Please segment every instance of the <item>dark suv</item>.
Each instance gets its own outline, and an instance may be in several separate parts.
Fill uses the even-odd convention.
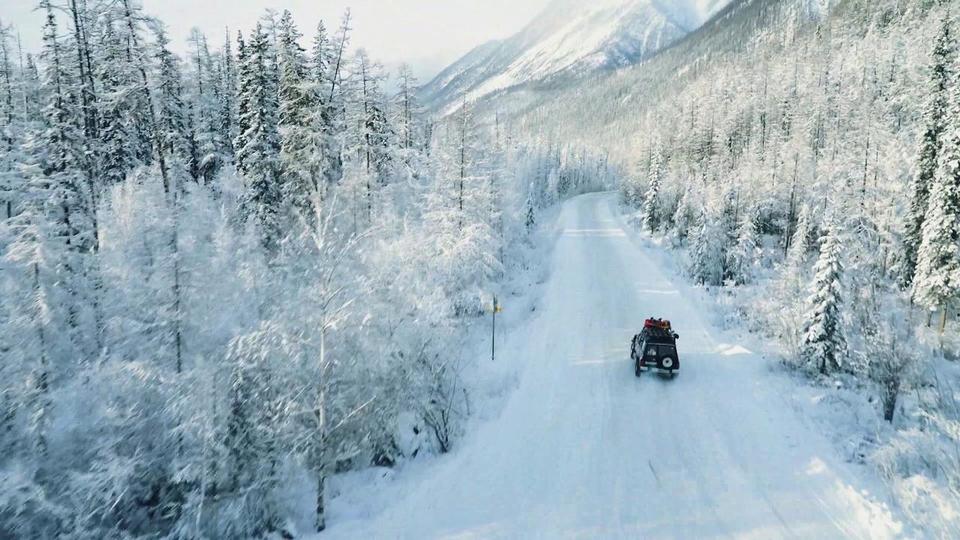
[[[659,319],[648,319],[642,332],[633,338],[631,350],[631,356],[635,364],[635,376],[640,377],[643,371],[655,369],[668,374],[671,378],[675,376],[679,369],[680,365],[676,344],[679,335],[673,332],[670,322]]]

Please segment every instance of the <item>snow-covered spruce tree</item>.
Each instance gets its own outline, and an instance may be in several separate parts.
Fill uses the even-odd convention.
[[[57,25],[53,8],[46,2],[45,7],[47,16],[44,32],[44,44],[41,56],[44,68],[41,90],[45,100],[41,120],[24,145],[24,152],[46,178],[46,191],[36,196],[47,200],[33,203],[47,205],[43,214],[49,221],[51,234],[56,236],[64,251],[58,270],[63,274],[62,286],[70,295],[67,321],[72,339],[79,348],[76,352],[82,358],[89,360],[96,354],[97,330],[87,326],[90,316],[96,316],[97,303],[96,292],[92,287],[91,274],[95,269],[90,253],[96,243],[95,218],[89,186],[82,173],[84,162],[82,142],[84,137],[77,127],[79,112],[69,92],[71,82],[64,65],[62,49],[57,37]]]
[[[193,161],[188,141],[192,134],[188,133],[185,107],[182,94],[182,81],[178,59],[169,49],[169,40],[164,29],[159,25],[155,28],[156,42],[155,59],[158,71],[156,79],[154,93],[157,105],[156,122],[157,138],[159,145],[159,151],[164,153],[168,159],[179,159],[186,163]]]
[[[11,41],[11,27],[7,26],[0,19],[0,139],[9,143],[11,135],[8,131],[13,123],[16,112],[14,102],[14,69],[10,45]]]
[[[904,287],[909,287],[913,282],[917,266],[920,248],[923,240],[923,228],[928,209],[928,203],[931,189],[940,161],[940,155],[946,130],[953,128],[947,123],[949,114],[950,84],[953,78],[956,43],[949,19],[944,19],[940,32],[934,44],[929,72],[930,85],[923,117],[923,126],[912,179],[910,186],[910,202],[906,218],[903,246],[901,282]]]
[[[721,284],[724,271],[725,258],[724,253],[726,237],[719,224],[720,218],[713,209],[707,208],[700,212],[695,227],[691,257],[690,273],[696,283],[703,285],[712,285],[716,286]]]
[[[333,45],[324,25],[321,21],[315,33],[309,59],[309,79],[316,90],[316,108],[312,112],[309,120],[312,127],[311,134],[317,139],[311,143],[317,150],[317,154],[311,157],[320,175],[318,188],[322,198],[326,198],[326,194],[330,187],[340,182],[343,174],[343,123],[342,118],[343,102],[340,68],[334,55]],[[348,39],[349,25],[344,30],[343,40]]]
[[[672,218],[673,228],[672,227],[673,234],[680,245],[690,236],[691,230],[697,222],[697,217],[695,209],[695,204],[693,200],[694,195],[692,189],[688,186],[684,186],[674,214]]]
[[[714,195],[707,203],[694,227],[690,272],[696,282],[703,285],[720,286],[730,277],[728,253],[736,241],[736,224],[733,218],[732,192],[723,189],[715,191]]]
[[[180,224],[183,200],[186,194],[187,181],[200,179],[196,155],[191,149],[192,134],[186,133],[184,103],[183,105],[180,69],[176,57],[166,49],[167,41],[162,28],[157,28],[158,65],[160,73],[158,78],[162,89],[156,96],[158,153],[162,167],[166,168],[166,184],[170,189],[164,194],[169,220],[169,255],[170,267],[169,292],[167,303],[169,308],[166,327],[170,336],[171,366],[175,366],[175,372],[179,377],[184,371],[183,325],[184,299],[184,278],[181,272]]]
[[[810,209],[809,205],[803,205],[800,211],[793,236],[790,242],[790,246],[787,252],[784,268],[785,275],[789,275],[795,280],[799,276],[798,272],[802,270],[803,266],[807,259],[810,248],[810,236],[811,232],[810,213]]]
[[[14,69],[11,52],[11,27],[7,26],[0,19],[0,220],[12,217],[16,198],[15,164],[18,158],[16,150],[22,142],[24,123],[14,99]]]
[[[823,238],[820,257],[814,267],[815,276],[811,284],[811,293],[807,301],[808,308],[801,351],[804,361],[818,369],[821,374],[826,375],[832,370],[840,369],[841,363],[840,357],[845,347],[845,341],[842,321],[843,285],[842,241],[838,225],[832,224],[827,227]]]
[[[71,95],[71,80],[65,66],[53,7],[44,2],[45,20],[41,58],[43,67],[42,82],[37,85],[37,97],[43,107],[28,124],[30,130],[18,153],[20,161],[16,166],[17,212],[5,223],[4,260],[11,265],[10,274],[15,280],[12,288],[3,287],[10,300],[18,306],[4,325],[2,341],[18,344],[6,352],[10,358],[19,359],[19,366],[4,365],[4,375],[12,378],[7,397],[21,412],[5,419],[21,438],[8,466],[24,471],[21,485],[3,482],[20,493],[3,494],[2,499],[16,501],[27,515],[0,513],[0,533],[41,537],[57,535],[66,515],[54,500],[61,489],[60,449],[51,444],[51,426],[56,414],[55,391],[60,389],[98,354],[98,330],[93,322],[97,306],[96,293],[88,280],[93,268],[90,254],[95,238],[87,187],[82,171],[83,156],[82,135],[77,127],[80,116]]]
[[[320,20],[314,33],[310,51],[309,61],[310,79],[316,83],[321,84],[321,95],[329,95],[331,87],[331,64],[334,60],[332,57],[333,51],[330,36],[329,36],[324,22]]]
[[[152,164],[155,145],[153,115],[151,107],[146,68],[148,59],[139,37],[141,21],[146,18],[127,0],[121,0],[108,8],[102,16],[104,29],[98,51],[96,78],[100,89],[99,112],[100,121],[99,170],[106,187],[121,182],[136,166]]]
[[[195,29],[189,37],[191,48],[189,56],[193,74],[186,86],[185,93],[193,113],[191,117],[193,128],[190,174],[196,180],[210,185],[231,155],[234,120],[231,113],[235,90],[235,79],[233,73],[233,61],[228,40],[223,51],[216,55],[210,53],[206,36]]]
[[[279,98],[279,115],[280,153],[285,202],[303,218],[310,218],[315,214],[310,206],[323,186],[322,177],[324,165],[324,129],[319,96],[323,89],[309,77],[309,67],[306,52],[298,43],[302,36],[295,24],[289,11],[284,11],[278,24]]]
[[[757,227],[757,217],[755,212],[745,212],[737,229],[736,243],[728,254],[728,267],[731,279],[735,285],[742,285],[749,284],[753,279],[762,254]]]
[[[343,177],[344,151],[346,135],[346,119],[343,114],[346,109],[346,95],[344,83],[345,61],[345,53],[350,41],[352,15],[348,8],[343,15],[340,26],[332,38],[327,35],[325,27],[320,23],[315,34],[311,57],[311,75],[313,82],[320,87],[320,109],[313,121],[319,125],[322,135],[323,167],[326,189],[341,182]]]
[[[16,536],[55,537],[61,529],[63,516],[51,493],[56,490],[57,466],[50,459],[50,430],[55,412],[53,395],[60,383],[69,377],[63,372],[72,356],[64,306],[69,300],[57,283],[57,267],[64,252],[53,231],[49,211],[57,205],[52,193],[55,186],[36,164],[22,168],[25,183],[25,199],[19,213],[8,223],[14,236],[4,255],[4,262],[15,266],[20,278],[17,289],[7,291],[9,300],[21,305],[2,329],[4,342],[19,343],[18,347],[7,351],[5,356],[16,362],[5,362],[1,372],[5,378],[4,401],[13,407],[5,418],[3,446],[14,451],[0,458],[5,470],[23,470],[19,475],[7,476],[0,489],[0,500],[8,501],[0,509],[0,533]]]
[[[232,159],[234,155],[234,141],[237,135],[236,117],[238,113],[235,109],[237,86],[236,60],[233,55],[229,31],[226,31],[223,48],[220,54],[220,64],[218,72],[216,91],[217,106],[216,115],[217,135],[221,150],[226,159]]]
[[[73,68],[77,76],[78,100],[82,115],[82,130],[87,141],[95,141],[98,135],[99,123],[97,116],[96,104],[100,98],[95,83],[94,54],[91,39],[91,32],[95,25],[95,17],[99,6],[95,5],[93,9],[84,1],[76,0],[69,0],[64,7],[69,19],[72,33],[72,45],[75,50],[67,55],[72,57]],[[92,168],[95,164],[93,160],[89,160],[87,174],[94,174]]]
[[[923,226],[923,240],[920,247],[913,291],[914,300],[929,309],[942,311],[938,330],[943,333],[947,323],[950,306],[960,295],[960,105],[956,100],[960,95],[958,86],[950,116],[950,129],[945,140],[940,161],[929,197],[929,206]]]
[[[244,217],[253,220],[258,226],[264,247],[271,251],[276,249],[281,238],[281,215],[283,196],[280,173],[280,141],[277,129],[277,82],[274,78],[273,55],[268,36],[259,22],[248,45],[243,46],[243,65],[241,69],[239,83],[240,127],[243,131],[235,142],[238,171],[248,180],[248,187],[242,203]]]
[[[642,214],[642,224],[644,229],[649,232],[655,232],[661,224],[661,207],[660,194],[662,183],[663,168],[661,152],[659,146],[652,156],[650,166],[648,178],[648,186],[643,199]]]
[[[27,53],[25,60],[25,65],[21,73],[21,84],[22,110],[21,115],[24,120],[29,123],[37,120],[40,116],[41,103],[42,101],[40,87],[40,71],[37,64],[37,60],[33,54]]]
[[[244,39],[242,31],[237,32],[237,46],[236,77],[234,82],[235,102],[235,109],[230,112],[236,119],[235,137],[231,143],[235,154],[238,149],[247,146],[249,131],[249,116],[241,113],[250,110],[251,104],[250,100],[252,92],[249,88],[249,82],[251,78],[247,44]],[[239,170],[241,161],[235,156],[235,164]]]

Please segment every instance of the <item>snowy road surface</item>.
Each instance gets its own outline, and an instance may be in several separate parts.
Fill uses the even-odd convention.
[[[662,273],[619,217],[612,193],[582,196],[565,203],[559,219],[559,237],[539,315],[505,341],[503,361],[523,362],[521,380],[498,417],[471,433],[453,455],[441,457],[420,479],[395,479],[404,486],[393,503],[368,520],[334,522],[324,538],[883,538],[896,536],[899,525],[825,439],[797,416],[780,391],[790,380],[770,372],[767,362],[736,343],[725,343],[679,278]],[[629,358],[629,340],[650,314],[671,319],[680,335],[681,373],[674,381],[648,374],[636,380]]]

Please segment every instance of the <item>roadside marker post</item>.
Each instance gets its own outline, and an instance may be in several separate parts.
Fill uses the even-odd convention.
[[[492,325],[491,348],[491,361],[495,361],[496,347],[496,320],[497,314],[502,312],[503,309],[499,302],[498,298],[495,294],[493,297],[492,314]]]

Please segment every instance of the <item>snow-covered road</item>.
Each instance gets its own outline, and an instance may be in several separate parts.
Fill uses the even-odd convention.
[[[371,520],[335,523],[324,537],[343,538],[880,538],[895,536],[899,526],[852,467],[839,459],[828,441],[799,418],[782,394],[790,379],[770,371],[767,361],[735,343],[729,343],[709,323],[681,278],[664,274],[619,216],[613,194],[595,194],[572,199],[562,207],[552,273],[537,316],[506,340],[502,359],[523,364],[521,379],[498,418],[479,427],[452,455],[443,457],[421,478],[407,482],[401,496]],[[671,319],[680,335],[681,374],[673,381],[646,373],[641,379],[634,378],[628,348],[631,337],[651,314]]]

